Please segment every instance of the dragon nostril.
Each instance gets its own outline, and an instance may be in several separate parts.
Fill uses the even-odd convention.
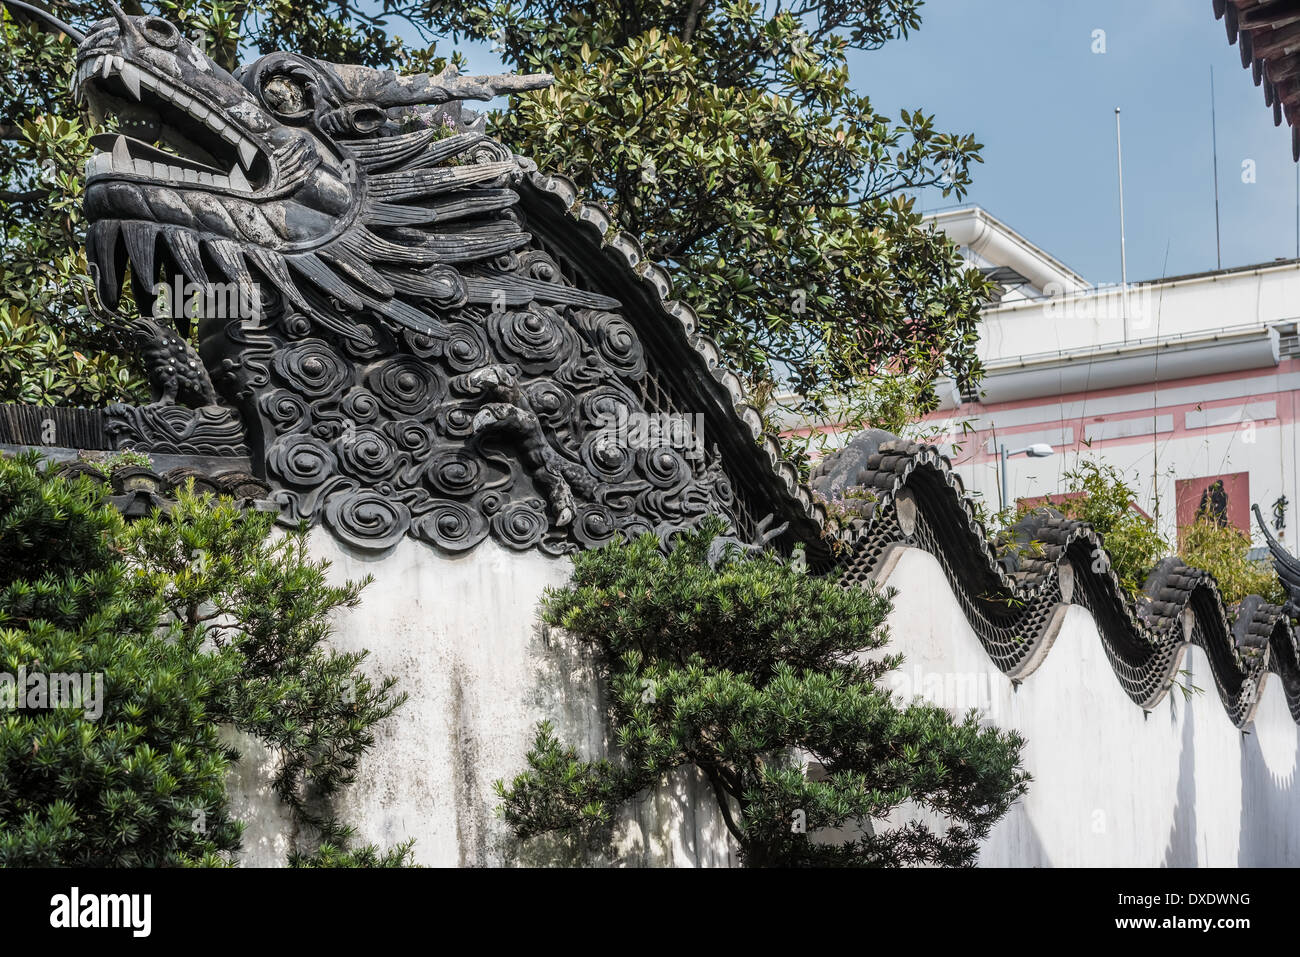
[[[363,133],[375,132],[388,120],[386,112],[375,107],[360,107],[352,114],[352,125],[355,131]]]

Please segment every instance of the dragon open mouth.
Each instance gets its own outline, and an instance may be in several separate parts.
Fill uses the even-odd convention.
[[[101,134],[91,139],[98,152],[87,161],[86,182],[109,179],[167,182],[187,188],[253,193],[265,183],[269,169],[268,160],[252,139],[225,119],[221,111],[179,88],[174,81],[129,61],[117,53],[88,54],[77,67],[73,89],[86,100],[96,121],[117,127],[118,134]]]

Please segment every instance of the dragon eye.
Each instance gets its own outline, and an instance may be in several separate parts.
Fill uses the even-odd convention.
[[[302,83],[293,76],[278,72],[266,78],[261,85],[261,97],[266,106],[274,113],[282,117],[294,118],[303,116],[309,109],[308,95]]]
[[[172,24],[160,18],[151,16],[144,19],[141,25],[141,29],[148,40],[158,46],[169,49],[175,47],[179,38],[179,32]]]

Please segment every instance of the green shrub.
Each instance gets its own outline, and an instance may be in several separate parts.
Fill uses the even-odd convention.
[[[0,866],[148,866],[225,863],[239,845],[240,828],[230,815],[224,783],[232,754],[221,745],[213,715],[241,667],[236,653],[202,651],[202,637],[179,626],[158,628],[163,605],[158,591],[138,588],[116,545],[123,532],[120,516],[102,503],[103,486],[85,478],[71,484],[47,478],[29,457],[18,463],[0,459],[0,670],[7,675],[69,673],[99,675],[101,713],[96,720],[85,708],[4,709],[0,726]]]
[[[610,825],[617,807],[679,767],[695,767],[711,783],[724,820],[747,866],[971,864],[980,840],[1026,789],[1029,778],[1020,767],[1021,737],[981,726],[974,712],[959,722],[939,707],[916,703],[901,708],[876,681],[902,661],[899,655],[860,656],[885,647],[889,596],[871,588],[842,588],[831,579],[811,576],[769,554],[743,558],[733,553],[713,568],[708,558],[722,525],[715,520],[680,540],[666,557],[654,535],[578,554],[572,583],[546,594],[543,617],[595,649],[608,690],[620,758],[588,762],[559,740],[549,722],[540,725],[527,769],[508,784],[496,782],[506,820],[521,839],[551,831],[587,838]],[[884,816],[909,799],[947,819],[948,827],[935,830],[920,822],[884,830]],[[868,819],[879,830],[836,845],[809,840],[811,832],[849,827]],[[824,781],[805,776],[802,754],[810,754],[825,770]]]
[[[298,823],[326,842],[350,851],[351,830],[333,819],[329,800],[354,779],[359,759],[374,743],[373,727],[403,704],[407,696],[393,693],[395,677],[374,682],[360,669],[369,652],[339,652],[325,647],[335,609],[356,606],[369,579],[331,587],[324,577],[330,563],[310,559],[305,526],[284,535],[273,534],[274,515],[241,509],[234,501],[181,491],[172,511],[129,524],[122,538],[123,552],[139,579],[162,596],[168,615],[220,651],[233,653],[241,665],[235,680],[224,684],[213,718],[256,736],[280,757],[273,788],[291,809]]]
[[[1248,534],[1234,527],[1221,524],[1204,515],[1190,526],[1184,528],[1180,556],[1188,565],[1210,572],[1215,578],[1225,603],[1236,604],[1249,595],[1259,595],[1272,604],[1281,605],[1286,602],[1286,594],[1269,561],[1252,560],[1248,556],[1252,543]]]
[[[396,868],[416,866],[413,859],[413,840],[398,845],[383,853],[370,845],[350,850],[331,843],[324,843],[312,854],[291,854],[289,861],[290,867],[304,869],[345,868]]]
[[[231,818],[226,792],[227,772],[237,753],[217,739],[221,726],[232,726],[257,737],[280,758],[274,787],[291,809],[307,843],[314,834],[322,848],[301,858],[332,862],[331,866],[392,865],[409,857],[409,849],[351,848],[351,831],[334,820],[328,802],[354,778],[359,757],[373,744],[373,726],[403,703],[389,677],[374,683],[359,669],[366,653],[341,653],[325,649],[333,609],[356,604],[365,582],[328,586],[325,563],[309,559],[304,530],[275,536],[271,514],[241,510],[234,502],[182,491],[174,508],[128,525],[104,501],[107,485],[85,477],[71,483],[40,469],[34,456],[0,460],[0,673],[88,673],[102,675],[102,715],[66,708],[0,709],[0,866],[150,866],[233,863],[239,848],[240,823]]]
[[[1138,595],[1149,573],[1170,551],[1169,545],[1159,533],[1152,520],[1137,510],[1135,505],[1136,491],[1125,482],[1122,471],[1112,465],[1084,460],[1065,475],[1067,496],[1055,501],[1048,495],[1047,503],[1070,517],[1088,522],[1101,537],[1108,561],[1125,591],[1134,598]]]

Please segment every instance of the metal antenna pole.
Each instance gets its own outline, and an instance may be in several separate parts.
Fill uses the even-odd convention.
[[[1217,167],[1217,125],[1215,104],[1213,67],[1211,66],[1210,73],[1211,110],[1212,120],[1212,146],[1215,204],[1216,242],[1216,268],[1221,270],[1220,213],[1219,190]]]
[[[1129,323],[1126,254],[1122,153],[1120,115],[1120,107],[1115,107],[1117,156],[1119,193],[1121,270],[1121,286],[1123,317],[1123,333],[1124,341],[1128,342],[1128,323]]]
[[[1000,499],[1000,509],[1005,511],[1009,499],[1008,480],[1007,472],[1008,452],[1006,444],[1000,444],[1000,478],[1001,482],[1000,489],[1001,494]]]

